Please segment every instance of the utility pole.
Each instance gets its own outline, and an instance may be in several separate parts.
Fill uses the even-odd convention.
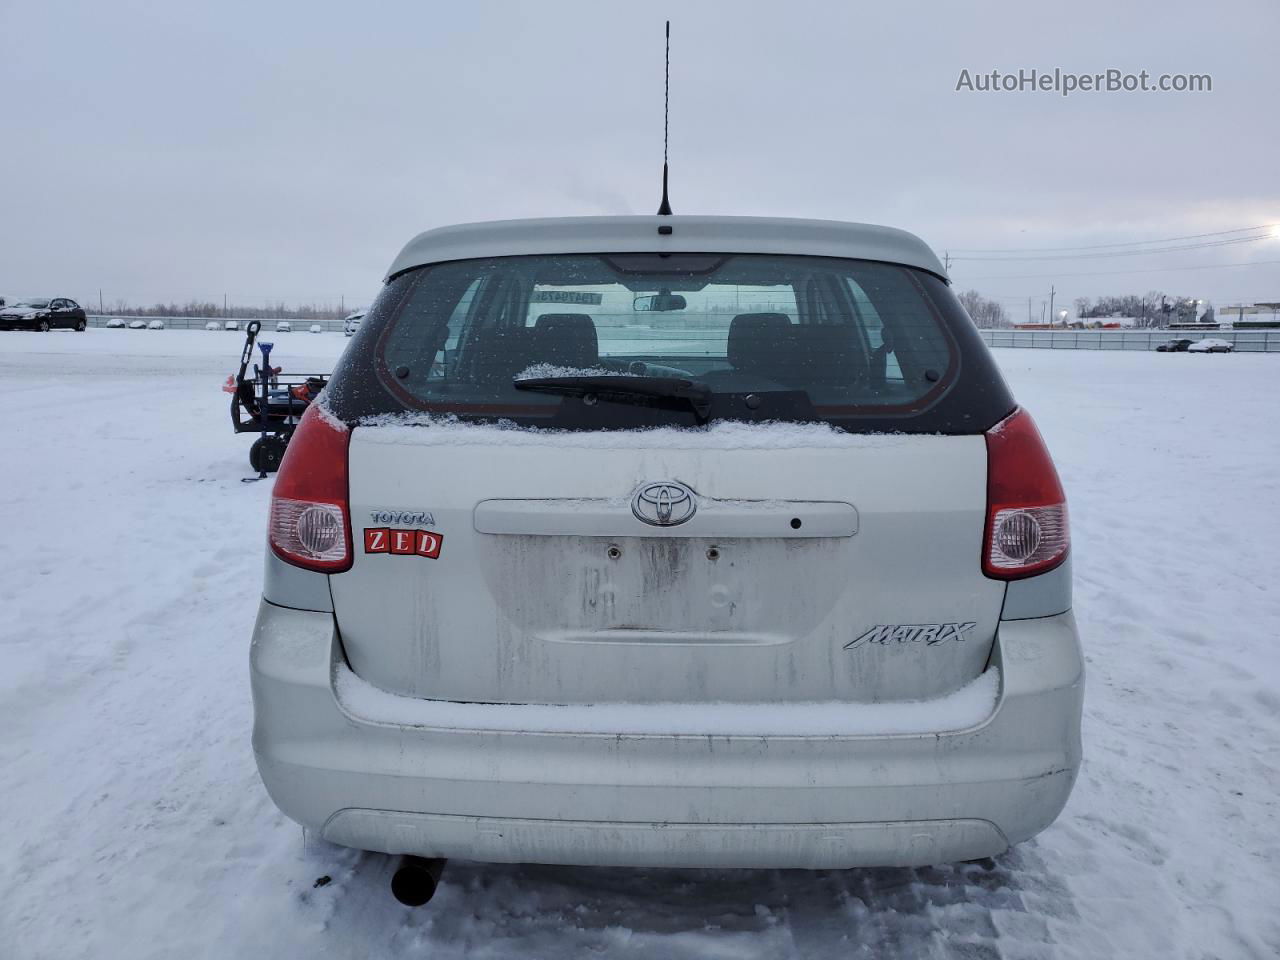
[[[100,287],[99,291],[100,311],[99,309],[100,314],[104,313],[103,295]]]
[[[1049,316],[1050,324],[1052,327],[1054,315],[1053,310],[1054,297],[1056,292],[1054,287],[1052,284],[1049,302]]]
[[[944,251],[944,267],[945,271],[949,273],[950,265],[950,260],[949,251]]]
[[[1028,309],[1027,322],[1031,323],[1033,318],[1032,311],[1032,297],[1028,296]]]

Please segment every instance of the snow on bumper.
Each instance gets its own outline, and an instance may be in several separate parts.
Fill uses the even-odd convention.
[[[790,730],[785,735],[750,733],[743,706],[708,706],[711,717],[680,732],[669,718],[649,733],[634,707],[612,734],[582,706],[560,723],[546,720],[547,708],[465,704],[454,723],[442,725],[450,706],[370,691],[345,667],[331,614],[293,610],[263,602],[253,637],[251,667],[255,710],[254,747],[263,781],[281,811],[334,842],[363,849],[494,861],[618,865],[798,867],[907,866],[991,856],[1047,827],[1064,806],[1079,767],[1082,664],[1073,615],[1002,622],[987,680],[999,688],[974,715],[983,693],[978,683],[955,699],[911,705],[953,726],[951,732],[919,732],[903,715],[903,704],[849,705],[850,716],[820,731],[823,715],[811,705],[758,705],[762,729]]]

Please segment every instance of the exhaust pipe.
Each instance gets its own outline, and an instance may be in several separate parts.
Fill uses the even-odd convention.
[[[447,861],[441,858],[429,859],[411,855],[403,855],[391,879],[392,893],[400,903],[413,907],[424,905],[434,896],[444,867]]]

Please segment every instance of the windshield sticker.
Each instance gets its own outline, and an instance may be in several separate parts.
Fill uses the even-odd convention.
[[[549,290],[533,290],[529,297],[529,303],[547,303],[600,306],[603,301],[603,294],[596,292]]]
[[[922,643],[929,646],[935,645],[949,640],[962,641],[966,639],[965,634],[976,626],[976,621],[933,624],[881,625],[874,626],[846,645],[843,649],[853,649],[868,643],[874,643],[882,645],[913,643]]]
[[[439,557],[443,539],[442,534],[426,530],[380,527],[364,529],[365,554],[385,553],[394,555],[417,556],[434,559]]]

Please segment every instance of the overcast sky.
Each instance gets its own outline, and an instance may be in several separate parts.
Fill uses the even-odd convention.
[[[146,2],[0,0],[0,296],[69,295],[86,302],[208,299],[367,302],[399,247],[419,230],[448,223],[514,217],[655,212],[661,160],[663,18],[672,17],[672,201],[676,212],[814,217],[890,224],[916,232],[937,250],[1049,248],[1164,238],[1280,223],[1280,3],[1276,0],[898,3],[596,3]],[[1225,302],[1280,298],[1280,238],[1159,255],[1018,262],[956,260],[952,275],[959,288],[975,287],[1023,314],[1056,284],[1059,306],[1076,296],[1163,290]],[[1212,74],[1212,93],[956,93],[960,71],[1066,70]]]

